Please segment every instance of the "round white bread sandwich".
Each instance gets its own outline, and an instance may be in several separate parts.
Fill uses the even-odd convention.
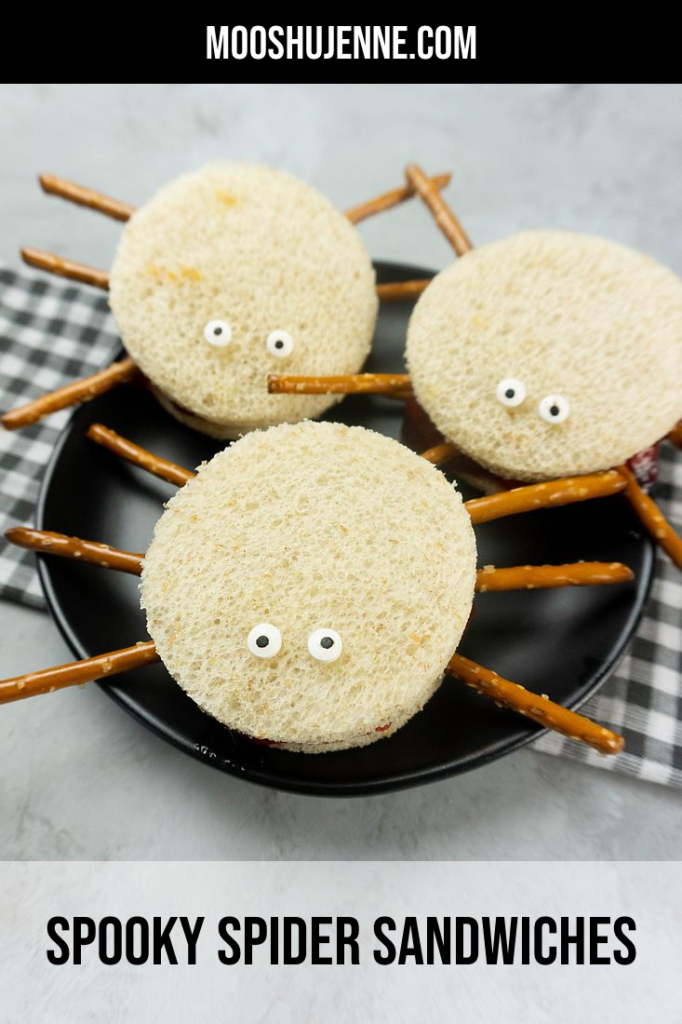
[[[418,301],[408,329],[407,360],[415,397],[441,433],[469,458],[501,478],[535,482],[606,469],[619,465],[662,439],[682,417],[682,282],[673,272],[650,258],[624,246],[592,236],[556,231],[527,231],[469,252],[435,278]]]
[[[470,616],[475,584],[476,547],[471,521],[457,491],[434,467],[391,439],[359,427],[307,422],[251,433],[214,457],[168,503],[145,557],[140,593],[150,635],[167,670],[199,706],[227,726],[252,738],[310,753],[367,745],[393,733],[419,711],[437,688]]]
[[[340,396],[291,397],[284,401],[267,393],[267,375],[276,371],[352,373],[360,369],[370,350],[378,307],[373,266],[357,230],[324,196],[288,173],[242,162],[214,163],[169,183],[131,217],[122,233],[110,277],[110,304],[125,347],[151,383],[163,405],[182,422],[218,438],[233,438],[245,431],[323,414]]]

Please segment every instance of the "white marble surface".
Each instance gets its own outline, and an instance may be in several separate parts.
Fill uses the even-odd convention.
[[[400,182],[402,165],[415,158],[434,171],[454,167],[457,182],[450,194],[474,241],[482,243],[524,226],[567,227],[604,234],[641,247],[682,272],[682,191],[678,186],[682,136],[681,87],[311,86],[0,87],[0,259],[15,263],[19,244],[33,244],[106,268],[119,228],[112,222],[42,196],[35,183],[35,172],[47,169],[139,203],[161,182],[212,157],[251,157],[284,166],[317,185],[342,208]],[[35,859],[486,858],[675,858],[682,840],[678,793],[525,750],[469,775],[416,790],[360,800],[325,801],[265,791],[207,769],[155,738],[93,688],[6,706],[0,716],[0,857]],[[373,255],[442,267],[450,257],[448,247],[415,203],[368,223],[362,229]],[[63,660],[68,651],[45,614],[0,604],[0,671],[3,676]]]

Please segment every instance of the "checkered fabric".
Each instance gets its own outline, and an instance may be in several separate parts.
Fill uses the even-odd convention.
[[[120,346],[104,295],[26,271],[19,272],[0,265],[0,410],[6,411],[42,394],[100,369],[112,359]],[[0,534],[11,525],[32,523],[42,472],[58,435],[70,414],[65,410],[18,432],[0,431]],[[34,555],[6,543],[3,536],[0,540],[0,596],[36,607],[45,607],[36,571]]]
[[[682,787],[682,574],[658,549],[652,591],[634,640],[614,674],[581,708],[581,712],[625,736],[625,751],[616,757],[601,755],[584,745],[570,741],[555,733],[544,733],[534,745],[540,751],[564,756],[605,769],[620,771],[647,781]],[[682,524],[682,454],[664,444],[660,450],[659,473],[655,499],[665,515],[678,527]]]
[[[535,749],[576,759],[598,767],[619,771],[653,782],[682,787],[682,577],[664,556],[659,555],[652,595],[631,648],[613,677],[583,707],[583,712],[625,736],[626,752],[616,757],[604,757],[556,734],[544,734],[535,743]],[[19,272],[0,267],[0,409],[5,410],[107,365],[120,346],[104,295],[24,271]],[[42,471],[69,412],[65,411],[18,433],[0,431],[0,532],[10,525],[31,523]],[[44,604],[31,554],[1,542],[0,551],[0,597],[43,608]],[[657,498],[664,512],[677,524],[682,524],[682,456],[663,445]]]

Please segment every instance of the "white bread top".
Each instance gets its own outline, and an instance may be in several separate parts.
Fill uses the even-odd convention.
[[[682,416],[682,282],[673,272],[650,258],[621,245],[592,236],[555,231],[527,231],[470,252],[436,277],[416,305],[408,330],[407,359],[416,396],[440,431],[470,457],[500,476],[524,480],[541,480],[611,468],[661,439]]]
[[[111,306],[125,347],[151,381],[181,409],[206,422],[208,431],[219,436],[237,436],[240,431],[321,415],[339,396],[268,396],[268,373],[330,374],[358,372],[370,350],[377,310],[374,270],[358,231],[324,196],[288,173],[242,162],[214,163],[169,183],[133,215],[122,233],[110,277]]]
[[[170,674],[201,707],[226,725],[255,737],[315,751],[359,745],[376,740],[408,720],[432,695],[468,621],[474,592],[476,550],[472,525],[458,493],[439,471],[397,442],[360,427],[308,422],[249,434],[213,458],[169,501],[145,558],[141,590],[149,631]],[[328,662],[330,638],[322,643],[318,631],[333,631],[342,642],[340,657]]]

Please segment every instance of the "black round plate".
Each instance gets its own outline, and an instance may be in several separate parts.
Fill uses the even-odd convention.
[[[634,568],[636,582],[617,586],[480,595],[460,648],[463,654],[571,708],[581,704],[610,673],[630,640],[648,592],[653,560],[650,542],[641,536],[626,501],[614,497],[489,523],[478,528],[479,564],[565,563],[582,559],[619,560]],[[319,755],[295,754],[261,746],[228,730],[200,710],[157,664],[101,684],[104,691],[150,729],[188,753],[228,773],[285,790],[324,795],[370,794],[421,783],[468,770],[509,752],[537,736],[539,729],[522,717],[498,707],[454,680],[447,679],[427,707],[393,737],[362,749]],[[47,468],[38,509],[38,527],[105,542],[128,550],[144,552],[171,487],[124,463],[85,438],[87,425],[98,420],[155,452],[190,468],[213,455],[221,445],[176,423],[146,391],[124,386],[79,408],[67,426]],[[147,639],[135,578],[57,558],[41,558],[40,573],[48,604],[67,642],[79,658]],[[381,311],[375,345],[368,369],[401,373],[410,304],[387,305]],[[401,437],[402,403],[371,396],[350,397],[332,411],[331,417]],[[378,262],[379,281],[402,280],[428,275],[422,268]]]

